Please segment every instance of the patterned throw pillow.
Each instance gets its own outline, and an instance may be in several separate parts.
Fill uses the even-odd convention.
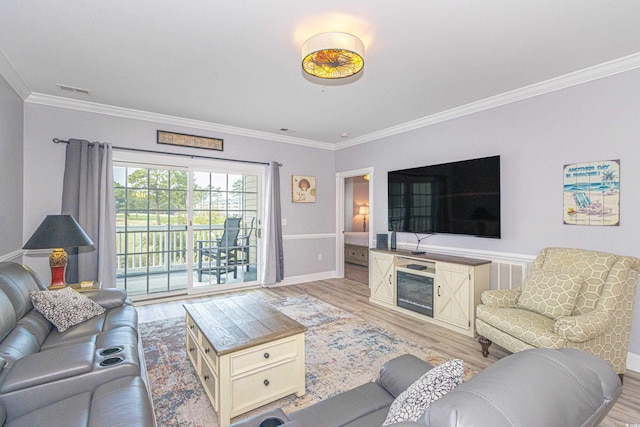
[[[556,273],[551,271],[535,270],[528,274],[522,286],[522,292],[516,304],[516,308],[523,308],[538,313],[555,320],[571,315],[575,306],[575,302],[583,283],[582,278],[563,273]]]
[[[430,370],[416,381],[397,397],[391,405],[387,416],[383,426],[406,421],[418,421],[432,403],[462,383],[462,377],[464,372],[462,360],[456,359],[444,363]]]
[[[63,332],[69,328],[91,318],[104,313],[105,309],[92,300],[69,287],[60,290],[52,291],[34,291],[30,292],[30,296],[32,303],[37,311],[38,311],[57,328],[59,332]]]

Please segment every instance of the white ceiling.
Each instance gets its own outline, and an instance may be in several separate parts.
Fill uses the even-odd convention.
[[[72,105],[92,108],[93,103],[189,119],[195,123],[210,123],[212,128],[244,130],[325,145],[369,140],[393,131],[426,124],[434,120],[519,99],[600,76],[640,67],[640,1],[636,0],[327,0],[321,1],[281,0],[263,1],[249,0],[59,1],[23,0],[0,2],[0,71],[26,101],[66,105],[69,98],[79,101]],[[321,86],[304,77],[300,65],[300,47],[306,38],[323,31],[347,31],[363,39],[365,50],[365,71],[347,84]],[[64,92],[57,84],[89,90],[89,95]]]

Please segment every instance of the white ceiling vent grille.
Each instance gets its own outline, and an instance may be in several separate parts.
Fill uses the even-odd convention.
[[[67,92],[75,93],[85,95],[90,95],[90,91],[88,90],[61,84],[56,84],[57,87],[61,90]]]

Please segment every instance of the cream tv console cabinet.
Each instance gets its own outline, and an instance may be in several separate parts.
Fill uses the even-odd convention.
[[[369,256],[369,270],[370,302],[407,314],[469,336],[475,337],[475,311],[483,291],[490,288],[490,261],[485,260],[430,253],[414,254],[410,251],[399,250],[395,251],[371,248]]]

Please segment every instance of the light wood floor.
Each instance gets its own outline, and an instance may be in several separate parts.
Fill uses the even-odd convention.
[[[475,339],[461,335],[451,331],[369,303],[369,290],[366,284],[346,279],[331,279],[302,284],[249,291],[281,296],[310,295],[357,315],[365,320],[376,324],[415,342],[424,347],[431,347],[452,358],[461,358],[467,366],[479,371],[510,353],[493,344],[488,358],[482,357],[479,345]],[[624,382],[623,393],[601,425],[631,427],[631,425],[640,425],[640,372],[626,371]],[[181,310],[181,304],[174,302],[140,307],[141,317],[168,317],[167,311]]]

